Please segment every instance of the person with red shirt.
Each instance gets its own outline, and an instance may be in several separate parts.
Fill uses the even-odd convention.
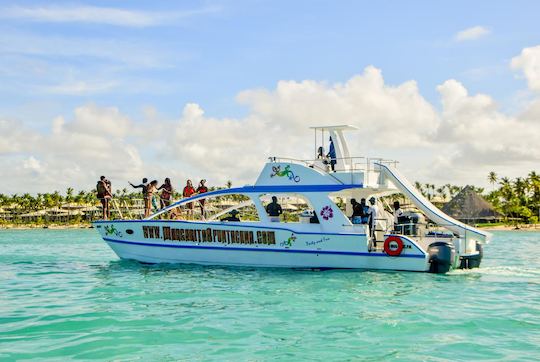
[[[205,185],[206,180],[205,179],[201,179],[198,187],[196,191],[199,194],[208,192],[208,188]],[[205,199],[201,199],[200,201],[199,199],[199,206],[201,211],[201,215],[202,219],[205,219],[205,211],[204,207],[205,203]]]
[[[195,194],[195,190],[192,185],[192,181],[188,179],[186,185],[183,190],[183,197],[185,198],[190,197]],[[188,219],[192,217],[193,216],[193,212],[194,206],[193,202],[190,202],[186,204],[187,217]]]

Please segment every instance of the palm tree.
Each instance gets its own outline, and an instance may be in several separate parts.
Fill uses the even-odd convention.
[[[517,197],[520,205],[525,205],[527,202],[527,190],[528,186],[527,182],[520,177],[517,177],[514,182],[514,190]]]
[[[65,201],[69,203],[73,201],[73,197],[74,189],[70,187],[68,187],[66,191],[66,194]]]
[[[498,178],[496,173],[494,171],[490,171],[488,175],[488,181],[492,184],[492,188],[494,191],[494,186],[497,181]]]
[[[232,181],[228,180],[226,183],[226,187],[230,189],[232,186]]]
[[[447,196],[445,191],[445,187],[444,186],[436,189],[436,191],[438,195],[444,203],[445,200],[446,202],[446,196]]]
[[[86,193],[84,190],[81,190],[74,198],[74,200],[77,205],[81,205],[83,204],[85,199]]]
[[[417,181],[414,182],[415,187],[422,195],[427,196],[424,194],[424,190],[423,187],[421,183]]]
[[[532,196],[531,201],[533,205],[530,205],[536,209],[540,207],[540,175],[538,175],[535,171],[531,171],[528,176],[528,181],[530,190],[532,191]]]

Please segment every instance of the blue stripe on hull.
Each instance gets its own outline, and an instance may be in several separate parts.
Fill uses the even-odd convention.
[[[232,227],[237,226],[235,227],[265,229],[260,231],[273,230],[281,230],[295,233],[295,234],[318,235],[328,235],[351,236],[366,236],[366,233],[348,233],[344,232],[340,233],[326,232],[315,232],[295,230],[290,228],[280,227],[276,227],[268,225],[249,225],[245,222],[215,222],[183,220],[152,219],[150,220],[97,220],[92,223],[98,225],[98,224],[133,223],[161,223],[165,224],[170,223],[182,223],[190,225],[203,225],[207,226]],[[176,226],[174,225],[162,225],[165,226]]]
[[[136,242],[112,239],[103,237],[105,241],[116,243],[133,245],[144,246],[158,247],[177,248],[192,249],[215,250],[228,250],[243,251],[266,252],[288,253],[311,254],[347,255],[352,256],[388,257],[390,257],[383,253],[350,252],[340,251],[322,251],[310,250],[288,249],[278,249],[256,248],[221,247],[193,245],[182,245],[160,244],[152,243]],[[424,259],[425,255],[408,255],[404,254],[393,258],[420,258]]]

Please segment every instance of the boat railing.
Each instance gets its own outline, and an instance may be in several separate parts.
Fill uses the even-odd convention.
[[[474,253],[476,249],[476,244],[473,232],[465,229],[463,233],[459,235],[449,230],[449,227],[454,226],[449,224],[421,223],[414,223],[401,223],[400,224],[391,226],[388,231],[390,233],[411,237],[425,245],[427,247],[434,239],[438,240],[445,239],[449,241],[456,239],[460,239],[462,241],[458,244],[460,249],[459,254],[468,253]]]
[[[362,171],[366,172],[375,171],[379,171],[378,163],[394,167],[397,167],[398,161],[389,159],[379,158],[371,158],[360,156],[356,156],[354,157],[336,158],[336,163],[334,167],[334,171],[344,172],[353,172]],[[330,158],[303,159],[299,159],[277,156],[268,157],[270,162],[279,163],[288,163],[299,164],[308,167],[314,168],[327,173],[331,170],[330,162]]]

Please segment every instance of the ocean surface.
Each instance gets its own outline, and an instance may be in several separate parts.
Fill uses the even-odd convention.
[[[118,259],[94,230],[0,230],[0,360],[10,360],[177,361],[301,361],[391,360],[412,361],[469,361],[484,360],[527,361],[540,360],[540,232],[496,232],[493,241],[486,247],[482,268],[473,270],[452,272],[447,275],[404,272],[342,271],[302,271],[190,266],[149,266]]]

